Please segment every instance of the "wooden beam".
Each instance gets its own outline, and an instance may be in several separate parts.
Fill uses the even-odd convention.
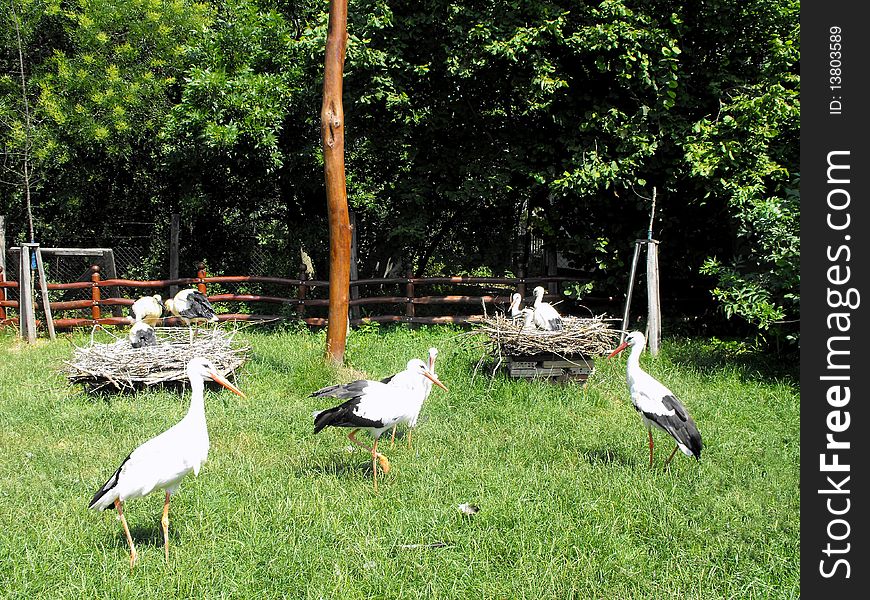
[[[169,260],[169,279],[178,279],[179,271],[179,249],[180,227],[180,215],[174,212],[171,216],[170,237]],[[174,297],[178,290],[178,285],[172,285],[169,290],[169,297]]]
[[[347,40],[347,0],[330,0],[329,19],[325,55],[323,94],[321,121],[330,244],[329,306],[326,357],[337,364],[343,361],[346,346],[350,271],[350,246],[351,236],[347,200],[344,155],[344,117],[342,100],[343,86],[343,68],[345,60]]]

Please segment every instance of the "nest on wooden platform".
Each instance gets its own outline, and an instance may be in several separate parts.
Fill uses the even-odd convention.
[[[63,370],[71,383],[84,383],[92,390],[112,387],[118,390],[131,390],[145,386],[187,381],[186,368],[190,358],[197,356],[211,360],[221,376],[225,376],[242,365],[247,358],[251,346],[234,339],[241,326],[230,329],[223,326],[193,327],[193,343],[190,338],[190,330],[186,327],[154,327],[157,345],[133,348],[126,336],[118,337],[106,330],[116,340],[110,343],[95,343],[93,332],[88,346],[75,348],[73,360],[64,361],[65,366]]]
[[[539,329],[523,329],[522,320],[515,320],[501,314],[486,317],[474,328],[475,332],[486,336],[487,344],[494,353],[500,356],[521,356],[551,353],[564,356],[579,355],[590,357],[605,355],[612,351],[619,343],[621,330],[611,326],[616,320],[597,316],[586,318],[562,316],[563,329],[559,331],[547,331]]]

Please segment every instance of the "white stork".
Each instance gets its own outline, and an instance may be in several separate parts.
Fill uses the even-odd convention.
[[[131,306],[131,313],[135,322],[144,322],[153,327],[159,323],[162,317],[163,311],[163,306],[162,297],[158,294],[148,296],[144,296],[136,300]]]
[[[554,331],[563,330],[563,322],[561,317],[554,307],[550,304],[542,301],[545,291],[542,286],[537,286],[533,291],[535,298],[533,305],[534,313],[534,322],[540,329]]]
[[[172,299],[167,299],[165,303],[167,309],[174,315],[179,318],[188,326],[192,323],[201,322],[217,322],[218,318],[213,308],[206,295],[195,288],[190,288],[179,291]]]
[[[128,338],[133,348],[139,348],[147,346],[153,346],[157,344],[157,338],[153,327],[143,321],[136,321],[128,333]]]
[[[407,446],[411,449],[411,431],[415,428],[423,404],[431,393],[433,381],[425,378],[421,381],[416,377],[401,377],[397,374],[381,381],[390,385],[401,387],[407,391],[414,402],[416,409],[409,411],[411,415],[405,424],[408,426],[407,439]],[[438,352],[437,348],[431,347],[428,351],[427,371],[433,376],[437,378],[434,367]],[[398,424],[393,426],[391,437],[391,447],[393,447]],[[411,368],[410,361],[407,368]]]
[[[246,397],[241,391],[218,373],[214,365],[208,360],[198,357],[190,360],[186,369],[192,391],[189,409],[185,417],[174,426],[137,447],[121,464],[111,477],[95,494],[89,504],[89,509],[102,510],[114,506],[118,512],[130,549],[130,567],[132,568],[138,557],[121,505],[129,499],[143,497],[157,489],[165,490],[163,514],[161,521],[164,537],[165,558],[169,559],[168,533],[170,496],[177,490],[183,478],[191,472],[197,475],[207,458],[209,443],[204,406],[204,380],[208,378],[220,384],[238,395]]]
[[[195,288],[189,288],[180,291],[175,295],[173,299],[167,299],[165,303],[166,308],[174,315],[180,319],[189,327],[190,337],[190,342],[192,345],[194,333],[190,323],[207,322],[218,322],[218,318],[207,296]]]
[[[408,422],[416,404],[409,399],[405,384],[391,385],[378,381],[358,380],[350,383],[329,386],[313,392],[309,397],[331,397],[346,401],[332,408],[314,412],[314,434],[328,426],[352,428],[348,436],[351,442],[371,453],[374,488],[377,492],[377,467],[379,463],[384,473],[389,472],[390,467],[388,459],[376,449],[381,435],[399,422]],[[408,364],[406,370],[395,375],[393,379],[416,381],[419,386],[425,377],[446,390],[447,389],[435,376],[428,372],[425,363],[419,359],[412,359]],[[361,428],[370,432],[374,439],[373,447],[369,447],[357,440],[355,435]]]
[[[534,318],[535,312],[532,308],[526,307],[520,313],[523,319],[522,331],[530,331],[535,330]]]
[[[520,307],[522,300],[522,296],[518,293],[514,293],[511,297],[511,301],[509,309],[510,318],[515,320],[519,318],[522,314]]]
[[[701,435],[694,421],[682,404],[670,390],[640,367],[639,360],[647,341],[642,333],[636,331],[629,334],[624,342],[619,345],[607,358],[612,358],[630,346],[631,352],[627,361],[627,381],[632,402],[647,428],[649,445],[649,466],[653,466],[653,440],[651,429],[653,425],[666,432],[678,443],[663,466],[667,466],[678,448],[687,456],[700,459],[702,444]]]

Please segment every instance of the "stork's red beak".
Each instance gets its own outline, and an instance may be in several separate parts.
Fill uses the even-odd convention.
[[[436,376],[427,371],[424,371],[424,376],[431,380],[434,384],[440,387],[446,391],[449,391],[448,388],[441,383]]]
[[[240,390],[226,379],[213,371],[209,373],[210,378],[224,387],[243,398],[246,398],[246,395]]]
[[[608,355],[608,359],[613,357],[617,355],[628,347],[628,342],[624,341],[611,353]]]

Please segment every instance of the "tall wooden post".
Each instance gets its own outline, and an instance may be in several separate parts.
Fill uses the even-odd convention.
[[[206,268],[204,263],[200,262],[198,265],[197,277],[199,280],[197,283],[197,289],[203,294],[207,296],[207,287],[205,282],[203,281],[207,276]]]
[[[415,296],[415,287],[412,279],[414,275],[413,270],[409,268],[406,273],[407,280],[406,285],[406,294],[407,300],[405,314],[410,323],[410,319],[415,317],[415,306],[412,301]]]
[[[170,234],[169,257],[169,278],[174,280],[179,278],[179,249],[180,227],[180,216],[176,213],[171,214]],[[179,290],[177,285],[171,285],[169,289],[169,297],[174,297]]]
[[[6,258],[6,251],[5,224],[5,217],[0,214],[0,269],[5,273],[7,269]]]
[[[647,283],[648,305],[648,318],[647,322],[648,332],[647,337],[649,350],[652,356],[657,356],[659,349],[659,343],[661,335],[661,314],[659,284],[658,251],[658,240],[649,240],[647,244]]]
[[[29,248],[26,244],[22,244],[20,251],[19,296],[19,325],[21,337],[27,340],[28,343],[34,343],[36,339],[36,332],[35,317],[33,303],[31,269],[31,262]]]
[[[347,37],[347,0],[330,0],[329,20],[326,45],[321,123],[330,242],[329,306],[326,357],[336,363],[343,361],[346,346],[349,293],[350,242],[351,236],[347,200],[344,155],[344,117],[342,100],[343,84],[343,67],[345,60]]]
[[[91,296],[92,294],[92,307],[91,305],[92,320],[96,323],[101,317],[101,311],[100,302],[101,296],[99,284],[101,280],[100,271],[100,267],[97,265],[92,265],[91,269],[92,273],[91,277],[92,285]]]

